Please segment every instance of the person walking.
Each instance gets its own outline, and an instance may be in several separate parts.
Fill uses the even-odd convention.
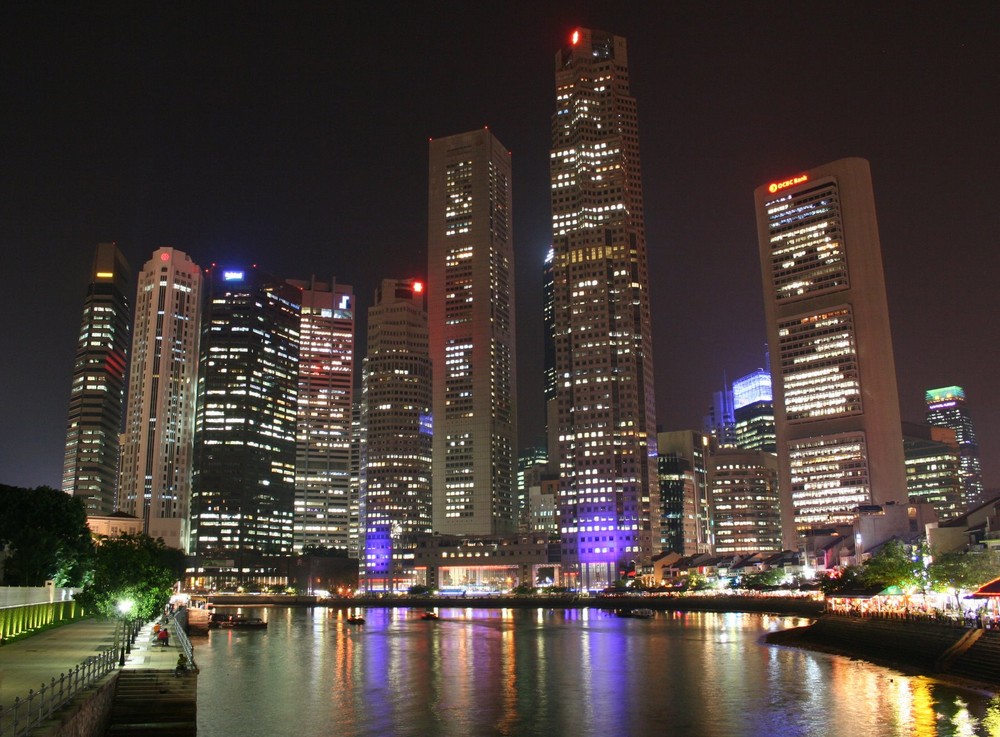
[[[161,645],[165,647],[169,645],[169,629],[165,627],[161,628],[157,635],[157,640]]]

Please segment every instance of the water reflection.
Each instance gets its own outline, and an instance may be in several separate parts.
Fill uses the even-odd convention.
[[[660,614],[652,620],[622,619],[598,610],[489,610],[443,607],[438,621],[423,621],[417,612],[405,609],[367,609],[365,625],[348,624],[346,609],[267,609],[267,631],[213,631],[207,641],[195,642],[199,666],[199,736],[216,737],[294,734],[298,737],[418,735],[422,737],[569,735],[576,737],[615,735],[691,737],[820,736],[845,728],[852,737],[975,735],[1000,736],[1000,708],[979,695],[850,659],[762,644],[765,631],[805,623],[795,618],[736,614]]]

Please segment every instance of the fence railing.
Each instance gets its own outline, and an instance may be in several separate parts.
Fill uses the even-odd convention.
[[[0,705],[0,737],[22,737],[51,717],[57,711],[81,691],[86,689],[118,667],[118,654],[116,648],[91,657],[57,678],[53,677],[47,686],[44,682],[37,691],[31,689],[25,698],[16,697],[12,706]]]
[[[196,666],[193,653],[193,647],[184,629],[177,620],[177,618],[172,618],[169,624],[174,637],[180,646],[187,659],[189,669],[196,669]]]

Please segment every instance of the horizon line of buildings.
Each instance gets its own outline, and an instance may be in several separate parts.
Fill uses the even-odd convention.
[[[143,531],[194,554],[193,581],[277,581],[274,560],[317,548],[336,548],[358,559],[367,588],[392,590],[417,583],[426,535],[502,538],[539,531],[559,538],[557,549],[545,544],[545,563],[576,589],[604,588],[668,550],[683,554],[801,549],[811,533],[853,525],[859,509],[924,500],[945,515],[983,500],[976,441],[960,387],[929,390],[927,422],[952,432],[909,430],[904,445],[870,172],[864,159],[842,159],[757,188],[755,193],[770,365],[736,381],[714,399],[706,431],[659,432],[655,414],[648,260],[644,225],[636,100],[629,93],[626,39],[601,31],[579,28],[556,54],[550,161],[552,248],[544,263],[546,447],[522,464],[518,458],[511,155],[488,128],[436,139],[429,143],[427,279],[383,279],[368,312],[368,343],[361,365],[361,396],[355,396],[355,303],[348,284],[278,278],[255,266],[198,266],[176,248],[158,248],[139,274],[133,320],[129,313],[127,264],[115,244],[99,244],[84,310],[69,412],[63,488],[86,499],[89,513],[125,512],[142,520]],[[479,586],[503,576],[510,566],[484,562],[472,575]]]

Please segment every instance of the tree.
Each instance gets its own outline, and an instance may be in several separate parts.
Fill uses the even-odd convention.
[[[782,583],[785,577],[785,571],[780,568],[774,568],[766,570],[748,573],[743,575],[740,582],[741,588],[752,590],[766,590],[777,586]]]
[[[122,535],[114,538],[101,537],[95,551],[92,579],[75,599],[85,607],[99,612],[106,616],[118,616],[118,605],[125,600],[133,601],[132,614],[133,618],[149,620],[160,613],[169,599],[175,583],[184,573],[184,555],[182,551],[166,547],[161,538],[155,540],[145,535]]]
[[[862,564],[861,579],[866,585],[884,587],[897,586],[904,589],[915,587],[925,590],[927,585],[927,575],[921,550],[905,544],[897,539],[892,539],[884,544],[875,555]]]
[[[861,567],[852,565],[843,568],[835,574],[829,574],[823,577],[820,584],[821,589],[825,596],[829,596],[861,589],[864,585],[861,576]]]
[[[958,607],[961,608],[961,593],[977,588],[1000,576],[1000,552],[987,550],[965,552],[953,551],[934,556],[928,571],[932,589],[941,592],[953,590]]]
[[[82,584],[93,553],[92,537],[87,522],[85,509],[81,499],[48,487],[25,488],[0,485],[0,550],[7,549],[8,556],[3,567],[3,582],[8,585],[41,586],[48,580],[54,580],[58,585],[77,586]]]

